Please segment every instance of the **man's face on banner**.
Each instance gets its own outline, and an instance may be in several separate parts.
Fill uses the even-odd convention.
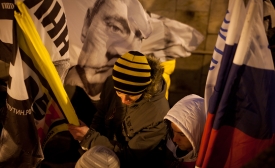
[[[86,91],[92,97],[97,95],[101,92],[103,84],[108,76],[111,75],[113,66],[118,57],[123,54],[130,50],[138,50],[140,46],[141,42],[141,34],[137,28],[131,27],[130,21],[128,17],[128,10],[127,6],[123,1],[119,0],[109,0],[101,1],[95,1],[95,6],[98,8],[88,8],[83,27],[82,29],[81,40],[83,42],[83,46],[78,60],[78,64],[76,68],[79,75]]]

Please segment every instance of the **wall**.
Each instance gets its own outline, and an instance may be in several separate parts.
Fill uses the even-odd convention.
[[[204,88],[206,81],[208,70],[220,26],[223,21],[227,8],[228,0],[158,0],[140,0],[141,3],[146,10],[153,13],[172,19],[176,20],[191,26],[195,28],[202,33],[205,37],[205,39],[199,47],[194,51],[190,57],[184,58],[180,58],[176,59],[176,66],[175,70],[171,76],[171,86],[169,90],[169,102],[171,107],[180,99],[185,96],[189,94],[197,94],[204,97]]]

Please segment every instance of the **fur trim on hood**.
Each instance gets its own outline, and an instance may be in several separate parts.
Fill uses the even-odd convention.
[[[161,67],[161,63],[159,59],[153,56],[146,56],[149,64],[151,68],[151,77],[152,81],[150,85],[149,85],[144,93],[144,99],[149,99],[156,94],[161,91],[163,84],[164,81],[162,76],[164,71],[164,69],[162,65]]]

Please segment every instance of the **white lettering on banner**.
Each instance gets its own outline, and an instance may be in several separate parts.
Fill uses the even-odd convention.
[[[2,9],[14,9],[14,4],[12,3],[1,3]]]
[[[30,115],[32,111],[32,109],[28,109],[24,110],[20,109],[17,109],[13,107],[9,104],[6,102],[7,108],[8,110],[18,115]]]

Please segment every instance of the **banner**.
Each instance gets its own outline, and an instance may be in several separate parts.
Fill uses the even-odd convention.
[[[47,50],[54,65],[57,70],[62,82],[64,82],[65,77],[70,67],[69,42],[69,35],[66,15],[64,9],[62,0],[24,0],[24,3],[29,14],[40,37],[44,45]],[[23,0],[16,0],[21,1]]]
[[[29,14],[27,9],[23,2],[17,2],[17,6],[20,11],[14,13],[18,25],[14,26],[16,33],[12,34],[18,39],[13,42],[17,49],[13,57],[11,57],[9,73],[10,77],[7,90],[8,94],[7,99],[7,113],[1,137],[0,152],[0,167],[36,167],[43,160],[43,147],[52,136],[59,132],[67,130],[67,123],[79,125],[77,117],[65,91],[60,77],[52,61],[52,59],[44,45]]]
[[[275,75],[274,66],[265,31],[263,20],[263,1],[259,0],[241,1],[229,0],[228,11],[222,24],[210,67],[205,90],[205,103],[208,114],[198,158],[196,163],[196,167],[223,167],[227,168],[236,167],[240,167],[249,161],[266,148],[275,143],[275,92],[274,88],[275,80]]]
[[[113,66],[118,57],[130,50],[136,50],[149,55],[154,55],[163,62],[177,58],[190,56],[192,51],[196,49],[198,45],[202,42],[204,38],[202,34],[190,26],[152,13],[146,12],[138,0],[123,0],[119,1],[115,0],[63,0],[65,11],[68,21],[68,27],[70,38],[70,61],[72,67],[68,73],[65,80],[65,85],[77,86],[81,87],[92,100],[98,101],[104,83],[107,77],[111,75]]]

